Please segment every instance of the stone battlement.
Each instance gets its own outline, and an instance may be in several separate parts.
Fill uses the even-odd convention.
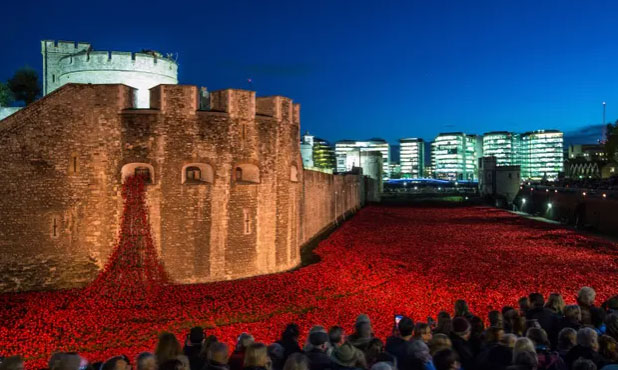
[[[63,74],[85,71],[125,70],[128,71],[153,73],[170,77],[176,79],[177,71],[177,63],[173,60],[168,58],[155,56],[150,54],[114,51],[84,51],[79,53],[65,56],[60,59],[58,64],[61,69]]]
[[[90,43],[84,42],[66,41],[58,40],[60,41],[50,40],[42,40],[41,45],[43,50],[47,49],[47,52],[58,53],[77,53],[85,50],[89,50],[93,47]]]
[[[300,104],[294,103],[291,98],[280,96],[256,97],[256,91],[237,89],[226,89],[210,92],[210,111],[227,113],[231,116],[240,118],[253,119],[260,116],[265,117],[271,117],[279,121],[286,121],[296,125],[300,125]],[[184,107],[189,111],[197,111],[198,94],[199,88],[193,85],[159,85],[150,89],[150,108],[165,111],[169,101],[175,101],[173,106],[177,107],[179,99],[185,101]]]

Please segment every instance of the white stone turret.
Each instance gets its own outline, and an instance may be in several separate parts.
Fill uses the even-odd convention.
[[[94,51],[90,43],[78,43],[72,42],[43,40],[40,45],[43,58],[43,93],[47,94],[68,83],[116,84],[120,83],[136,88],[136,96],[135,103],[137,108],[148,108],[150,100],[149,89],[160,84],[177,84],[177,63],[173,60],[155,52],[139,53],[108,51]]]

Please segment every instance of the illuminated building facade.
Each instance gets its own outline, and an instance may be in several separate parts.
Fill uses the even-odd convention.
[[[425,143],[423,139],[417,138],[405,138],[400,140],[400,160],[402,177],[411,178],[420,178],[424,176],[424,160],[425,152],[424,147]]]
[[[482,139],[476,135],[469,135],[459,132],[453,133],[442,133],[437,136],[432,144],[431,150],[432,164],[435,178],[449,180],[474,180],[478,179],[478,160],[482,155]]]
[[[563,133],[557,130],[539,130],[525,133],[521,135],[520,150],[520,162],[522,174],[522,178],[537,180],[544,179],[551,180],[556,179],[563,170],[564,163],[563,138]]]
[[[484,134],[482,139],[483,147],[483,156],[496,158],[497,166],[504,166],[517,165],[519,161],[518,155],[519,151],[519,135],[514,133],[503,131],[498,131],[494,132],[489,132]]]
[[[336,160],[335,151],[328,141],[315,137],[313,140],[313,161],[314,167],[319,169],[323,171],[332,173],[336,167]]]
[[[390,170],[389,166],[390,162],[390,145],[385,140],[376,138],[364,141],[342,140],[337,142],[335,146],[336,162],[336,166],[337,172],[346,172],[351,171],[353,167],[361,167],[361,152],[378,151],[382,154],[382,171],[384,178],[390,178]]]

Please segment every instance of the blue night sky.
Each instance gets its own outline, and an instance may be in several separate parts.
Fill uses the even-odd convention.
[[[618,29],[616,25],[617,1],[336,1],[242,0],[186,2],[158,1],[52,2],[14,1],[2,5],[2,57],[0,61],[0,79],[5,80],[24,64],[41,70],[40,39],[90,41],[97,50],[137,51],[145,48],[178,54],[180,83],[207,86],[211,91],[229,87],[253,89],[260,95],[285,95],[302,104],[302,129],[330,140],[382,137],[393,143],[401,137],[420,137],[430,140],[439,132],[458,131],[481,133],[492,130],[524,131],[545,128],[561,129],[578,141],[592,141],[601,135],[601,101],[608,101],[607,121],[618,119]]]

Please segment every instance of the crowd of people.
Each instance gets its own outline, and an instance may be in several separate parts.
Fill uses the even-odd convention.
[[[472,313],[464,300],[457,300],[453,314],[443,311],[438,314],[437,319],[414,323],[411,318],[401,315],[393,317],[393,334],[384,341],[374,336],[370,318],[362,313],[357,317],[353,332],[347,335],[341,326],[328,328],[314,325],[307,334],[305,343],[300,342],[301,332],[296,324],[288,324],[279,340],[269,345],[255,341],[250,333],[241,333],[233,350],[213,336],[207,336],[201,327],[193,327],[181,344],[173,333],[162,333],[153,353],[145,352],[132,359],[122,355],[97,363],[90,364],[77,353],[54,353],[49,361],[49,370],[130,370],[133,366],[140,370],[460,370],[618,370],[618,296],[611,297],[600,306],[595,306],[596,294],[592,288],[584,287],[578,293],[576,305],[566,305],[561,295],[553,293],[545,300],[542,294],[534,293],[519,299],[518,307],[504,306],[501,311],[490,311],[486,321]],[[20,356],[4,358],[0,365],[0,370],[24,370],[24,362]]]

